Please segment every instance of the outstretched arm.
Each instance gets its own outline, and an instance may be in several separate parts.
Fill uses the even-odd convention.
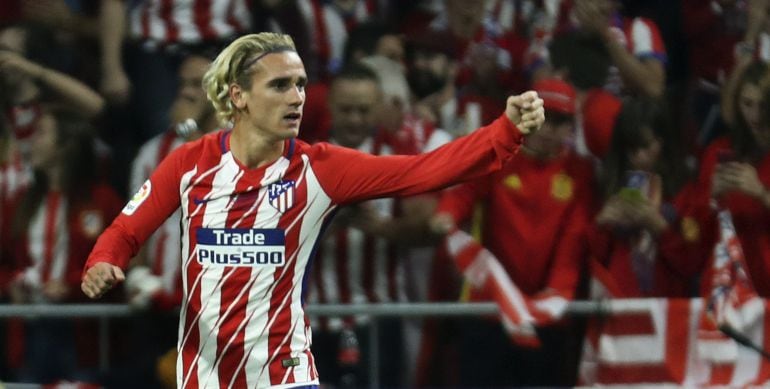
[[[505,113],[493,123],[470,134],[447,144],[429,153],[415,156],[374,156],[349,149],[323,144],[316,146],[314,164],[321,185],[335,203],[349,203],[377,197],[409,196],[439,189],[495,171],[511,158],[523,141],[523,135],[538,130],[544,120],[543,102],[534,91],[509,98]]]

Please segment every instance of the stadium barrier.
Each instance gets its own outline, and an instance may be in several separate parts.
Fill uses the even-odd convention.
[[[377,317],[451,317],[493,315],[499,313],[496,303],[469,303],[447,302],[445,303],[393,303],[371,304],[326,304],[308,305],[304,308],[309,316],[326,317],[357,315],[369,315],[373,319],[369,328],[370,355],[369,374],[371,378],[370,388],[379,388],[379,351]],[[119,304],[60,304],[56,305],[40,304],[20,304],[18,305],[0,305],[0,318],[21,318],[25,319],[46,318],[96,318],[99,322],[99,368],[103,371],[109,370],[109,318],[129,317],[137,312],[131,306]],[[649,299],[611,299],[590,301],[573,301],[569,303],[566,313],[573,316],[602,315],[641,311],[649,308],[653,302]]]

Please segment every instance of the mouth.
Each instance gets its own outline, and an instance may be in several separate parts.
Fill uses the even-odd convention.
[[[293,112],[287,114],[283,116],[283,120],[288,123],[291,124],[298,124],[301,118],[301,113],[297,112]]]

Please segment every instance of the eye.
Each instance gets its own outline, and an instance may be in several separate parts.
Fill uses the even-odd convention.
[[[275,80],[272,84],[273,88],[277,89],[275,90],[283,91],[287,90],[290,86],[291,85],[289,80],[287,79],[278,79],[280,80]]]

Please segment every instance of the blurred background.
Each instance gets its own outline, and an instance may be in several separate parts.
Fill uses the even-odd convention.
[[[219,51],[238,36],[266,30],[291,34],[309,75],[300,138],[308,143],[329,142],[378,155],[425,153],[495,120],[503,111],[507,96],[535,89],[545,101],[546,123],[499,173],[438,192],[404,199],[381,199],[342,208],[319,246],[304,289],[313,327],[313,349],[324,388],[489,387],[604,385],[762,385],[770,381],[764,298],[770,293],[770,0],[1,0],[0,5],[0,381],[50,386],[174,388],[178,311],[181,299],[179,212],[152,236],[132,263],[125,283],[99,301],[89,301],[80,290],[80,274],[94,241],[167,154],[180,145],[230,125],[218,122],[201,86],[202,76]],[[368,304],[387,304],[384,316],[374,315]],[[328,305],[360,307],[340,316]]]

